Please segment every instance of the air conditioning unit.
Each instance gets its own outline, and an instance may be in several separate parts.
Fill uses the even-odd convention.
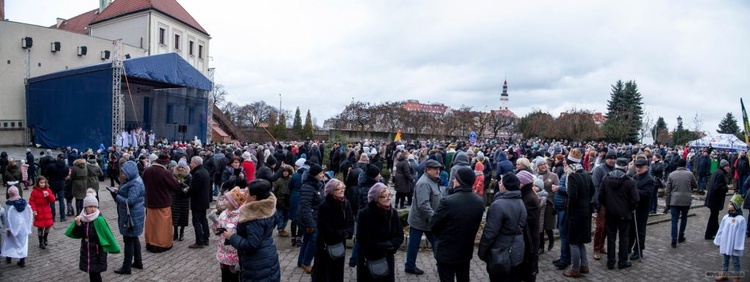
[[[110,58],[110,51],[108,50],[104,50],[106,51],[101,51],[101,60],[106,60]]]
[[[22,48],[24,49],[31,48],[33,44],[33,39],[30,37],[26,37],[22,38]]]
[[[52,42],[51,45],[51,51],[53,52],[57,52],[61,50],[61,43],[59,42]]]
[[[78,46],[77,49],[77,55],[80,56],[85,56],[87,53],[87,47],[85,46]]]

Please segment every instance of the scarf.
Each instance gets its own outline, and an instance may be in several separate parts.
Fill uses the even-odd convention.
[[[100,213],[99,209],[98,209],[94,212],[90,214],[86,214],[85,212],[85,208],[84,208],[79,215],[80,216],[82,217],[82,222],[91,222],[95,220],[99,217]]]
[[[27,205],[27,204],[26,200],[22,198],[17,198],[19,199],[9,200],[6,202],[6,206],[14,206],[19,213],[24,211]]]
[[[391,210],[391,206],[389,205],[386,206],[382,205],[378,202],[377,203],[377,207],[378,207],[386,211],[390,211]]]

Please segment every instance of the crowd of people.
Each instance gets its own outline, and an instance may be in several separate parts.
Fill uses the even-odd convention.
[[[223,281],[280,281],[281,271],[274,235],[291,240],[292,246],[300,249],[296,265],[311,275],[312,281],[344,281],[347,239],[355,239],[347,264],[356,268],[358,281],[395,281],[395,255],[406,240],[403,273],[418,275],[425,273],[416,263],[423,236],[430,245],[441,281],[468,281],[476,238],[484,220],[476,255],[484,262],[491,281],[535,281],[539,270],[539,256],[555,247],[554,229],[559,231],[560,256],[553,263],[563,276],[579,278],[591,272],[586,246],[593,242],[593,260],[606,256],[608,269],[632,267],[631,261],[644,257],[648,215],[659,213],[657,199],[662,189],[666,206],[663,213],[671,213],[671,248],[686,241],[687,214],[695,196],[705,195],[705,205],[711,211],[703,239],[715,241],[724,257],[724,272],[731,259],[734,271],[739,271],[745,235],[750,236],[742,209],[750,209],[749,189],[750,164],[745,153],[699,148],[530,140],[481,143],[422,141],[332,143],[298,142],[213,144],[144,142],[138,147],[114,147],[80,151],[68,148],[53,158],[51,150],[41,152],[38,159],[29,151],[21,166],[4,152],[0,153],[0,174],[8,188],[5,210],[0,207],[5,233],[1,255],[24,267],[32,226],[37,228],[39,248],[47,249],[50,226],[74,216],[65,236],[81,240],[80,270],[89,273],[91,281],[101,281],[101,273],[107,270],[107,254],[121,252],[108,224],[98,211],[100,182],[110,178],[108,189],[117,207],[117,230],[122,235],[124,262],[113,271],[124,276],[144,267],[139,236],[143,235],[147,252],[168,253],[175,241],[185,241],[184,229],[190,220],[195,232],[190,249],[208,248],[212,238],[217,238],[216,257]],[[736,188],[735,196],[725,205],[729,186]],[[397,210],[409,210],[405,222],[398,216]],[[27,202],[21,192],[32,186]],[[720,220],[719,215],[725,206],[729,212]]]

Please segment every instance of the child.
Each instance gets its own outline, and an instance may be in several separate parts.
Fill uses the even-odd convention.
[[[538,254],[540,255],[544,253],[544,219],[547,200],[548,196],[549,196],[548,192],[543,189],[545,184],[542,178],[538,178],[534,181],[533,190],[537,195],[540,200],[540,209],[539,207],[540,213],[539,218],[543,220],[539,220],[540,240]]]
[[[36,178],[35,185],[30,196],[29,203],[33,212],[34,218],[34,226],[38,228],[39,249],[40,248],[45,250],[48,243],[47,239],[50,229],[53,225],[54,221],[50,204],[55,203],[55,198],[54,194],[49,187],[48,180],[43,176],[39,176]]]
[[[6,257],[6,263],[10,263],[12,258],[19,258],[18,267],[25,267],[25,259],[28,254],[28,237],[31,232],[33,218],[31,209],[26,201],[19,196],[19,191],[17,187],[11,186],[8,190],[9,198],[6,205],[7,209],[5,227],[5,234],[4,242],[2,246],[2,255]]]
[[[285,230],[289,216],[288,214],[289,210],[289,198],[290,194],[289,185],[290,179],[294,172],[293,168],[288,165],[282,166],[283,172],[281,177],[273,183],[273,188],[274,194],[277,198],[277,204],[276,206],[277,210],[275,216],[277,220],[277,232],[280,237],[289,237],[289,232]]]
[[[484,198],[484,180],[485,182],[484,174],[484,165],[480,162],[476,162],[475,165],[474,169],[475,175],[475,181],[472,187],[472,190],[478,195],[483,198]]]
[[[733,268],[733,272],[738,273],[740,270],[740,258],[744,253],[745,234],[747,227],[745,219],[742,215],[741,205],[735,202],[730,200],[728,206],[728,214],[723,217],[718,231],[714,239],[714,244],[720,247],[720,252],[723,256],[723,274],[715,279],[717,281],[726,281],[729,277],[725,274],[728,270],[729,261],[731,257]],[[736,282],[740,281],[740,277],[736,276],[732,280]]]
[[[221,232],[220,228],[227,230],[232,229],[234,232],[237,227],[240,213],[239,208],[241,204],[245,202],[246,196],[239,187],[238,186],[222,195],[225,200],[223,204],[225,208],[222,212],[214,211],[211,213],[214,215],[221,213],[217,216],[213,216],[211,227],[214,233],[219,234],[219,243],[217,246],[217,253],[216,257],[219,262],[222,275],[222,281],[239,281],[239,259],[237,250],[228,243],[228,238],[225,238],[223,234],[216,232]]]
[[[102,281],[101,272],[107,271],[107,253],[119,253],[120,249],[105,219],[100,214],[96,197],[96,193],[93,189],[89,188],[83,203],[84,208],[71,224],[65,233],[68,238],[81,239],[81,243],[79,269],[89,273],[90,281]]]

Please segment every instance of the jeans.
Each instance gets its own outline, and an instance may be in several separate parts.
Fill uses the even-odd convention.
[[[437,262],[437,266],[439,277],[441,282],[450,282],[454,281],[461,282],[466,282],[470,281],[470,262],[454,263],[445,263]]]
[[[580,271],[580,266],[588,266],[589,264],[587,257],[587,253],[586,251],[585,244],[570,244],[569,247],[572,261],[572,265],[571,269],[575,271]]]
[[[703,175],[699,174],[698,181],[698,190],[701,191],[705,191],[706,186],[708,179],[708,175]]]
[[[55,195],[56,201],[59,202],[59,207],[60,217],[61,221],[65,219],[66,213],[65,197],[65,193],[64,189],[61,189],[58,193],[54,193]],[[55,208],[55,204],[53,201],[50,205],[52,216],[53,222],[56,215]]]
[[[724,254],[723,257],[723,261],[722,270],[725,272],[729,271],[728,270],[730,256],[732,260],[733,270],[734,272],[738,272],[741,270],[740,267],[740,258],[737,256],[732,256]]]
[[[300,252],[298,258],[298,263],[307,266],[311,266],[314,258],[315,251],[315,247],[317,235],[317,228],[311,233],[307,233],[305,229],[302,228],[303,235],[302,240],[303,240],[300,248]]]
[[[557,219],[558,227],[560,238],[561,254],[559,259],[561,263],[566,265],[571,263],[571,249],[568,243],[568,229],[567,231],[568,226],[567,219],[565,216],[567,210],[561,210],[557,209]]]
[[[216,196],[220,195],[219,194],[219,192],[220,186],[218,184],[214,184],[213,187],[213,194],[211,195]]]
[[[131,266],[134,264],[137,266],[142,266],[141,245],[138,237],[123,236],[124,246],[124,259],[123,263],[122,270],[129,271],[131,270]]]
[[[736,187],[738,187],[740,194],[744,196],[746,192],[744,185],[746,183],[748,176],[744,175],[740,175],[739,177],[738,175],[738,182],[737,180],[738,186]]]
[[[208,245],[209,238],[210,234],[206,214],[206,210],[192,210],[192,222],[195,232],[195,244],[199,245],[203,244],[204,245]]]
[[[288,209],[277,209],[275,215],[277,230],[281,231],[285,229],[288,221],[288,213],[289,215]]]
[[[684,238],[684,234],[687,222],[688,213],[690,206],[671,206],[671,235],[672,243],[675,243],[677,240],[679,238]],[[680,220],[679,236],[678,235],[677,223],[679,218]]]
[[[630,223],[631,219],[615,216],[609,216],[607,219],[607,242],[608,254],[607,252],[608,263],[614,263],[616,257],[615,246],[618,235],[619,235],[619,249],[617,255],[617,259],[621,265],[628,261],[629,231]]]
[[[409,232],[409,238],[407,248],[407,255],[405,265],[405,269],[416,269],[416,261],[417,255],[419,251],[419,246],[421,242],[422,235],[424,234],[429,242],[431,247],[434,255],[435,248],[436,236],[432,232],[420,230],[412,227]]]

